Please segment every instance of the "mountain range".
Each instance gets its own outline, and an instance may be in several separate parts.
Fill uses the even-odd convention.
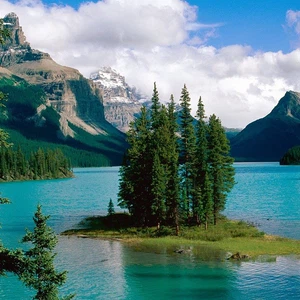
[[[31,48],[23,32],[16,14],[11,13],[4,17],[4,26],[9,30],[11,37],[0,48],[0,90],[8,95],[6,109],[0,116],[0,125],[9,132],[13,141],[28,149],[44,146],[52,148],[59,146],[73,159],[73,165],[80,166],[117,165],[121,163],[124,151],[127,146],[124,133],[128,130],[130,122],[139,114],[142,105],[149,106],[149,100],[135,88],[130,86],[126,83],[125,78],[110,67],[104,67],[92,73],[88,80],[75,69],[57,64],[48,54]],[[264,118],[254,121],[241,131],[230,129],[225,129],[231,144],[231,155],[238,161],[278,161],[289,148],[300,144],[300,93],[288,91],[273,110]]]

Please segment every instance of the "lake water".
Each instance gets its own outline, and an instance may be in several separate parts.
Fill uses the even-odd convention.
[[[77,293],[76,299],[240,299],[299,299],[300,291],[300,258],[295,256],[279,257],[272,259],[262,257],[256,261],[242,262],[233,262],[218,260],[207,261],[188,255],[180,255],[173,253],[156,253],[138,252],[117,241],[113,241],[60,237],[57,247],[56,267],[62,270],[68,270],[68,280],[62,289],[62,293]],[[76,178],[61,180],[37,181],[0,184],[1,195],[11,199],[12,204],[0,206],[0,219],[2,226],[0,238],[6,247],[21,247],[19,241],[25,233],[24,228],[32,229],[33,225],[32,217],[38,203],[42,204],[44,213],[52,215],[49,223],[57,233],[75,226],[83,218],[90,215],[106,214],[109,198],[113,200],[116,209],[118,184],[118,168],[103,168],[75,169]],[[237,163],[236,168],[236,185],[228,198],[225,214],[232,218],[247,220],[259,225],[264,232],[300,239],[300,166],[280,166],[274,163]],[[31,299],[33,292],[25,287],[13,276],[9,274],[8,278],[0,278],[0,299],[14,300]]]

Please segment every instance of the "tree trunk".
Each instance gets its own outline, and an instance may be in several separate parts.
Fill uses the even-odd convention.
[[[179,224],[178,217],[177,206],[174,210],[175,222],[176,232],[176,236],[179,236]]]
[[[180,225],[176,224],[176,236],[179,236],[179,226]]]
[[[217,212],[218,211],[214,210],[213,215],[214,221],[214,225],[217,225]]]

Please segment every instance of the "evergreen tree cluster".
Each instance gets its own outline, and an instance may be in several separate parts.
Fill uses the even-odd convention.
[[[300,146],[295,146],[291,148],[290,148],[283,156],[280,160],[280,165],[300,165]]]
[[[177,125],[174,99],[172,95],[166,107],[159,102],[159,94],[155,83],[152,99],[152,105],[150,109],[142,108],[140,117],[131,123],[127,136],[129,147],[124,158],[123,164],[120,169],[119,196],[119,206],[128,210],[138,226],[151,226],[156,225],[159,230],[161,225],[174,226],[178,235],[180,224],[204,224],[207,229],[208,224],[216,224],[220,213],[225,207],[227,195],[234,185],[234,175],[233,160],[229,155],[230,147],[220,120],[213,114],[206,123],[204,106],[200,96],[196,118],[198,123],[194,127],[194,119],[191,114],[189,93],[185,85],[182,90],[180,100],[181,109],[179,126]]]
[[[72,173],[70,161],[66,158],[60,149],[51,150],[49,149],[45,151],[41,148],[36,151],[31,153],[28,159],[25,156],[20,147],[15,151],[10,147],[0,147],[0,180],[6,181],[19,180],[32,180],[56,178],[72,177]]]

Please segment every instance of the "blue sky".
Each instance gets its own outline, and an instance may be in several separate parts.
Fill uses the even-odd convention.
[[[279,0],[275,1],[269,0],[188,0],[187,2],[198,7],[198,21],[207,24],[214,24],[218,23],[222,24],[218,29],[216,36],[208,43],[218,48],[234,44],[249,45],[255,50],[268,51],[277,51],[281,50],[286,53],[290,51],[295,47],[293,34],[285,27],[286,13],[289,10],[296,10],[300,9],[300,4],[299,0]],[[43,2],[48,4],[69,5],[76,9],[85,1],[75,0],[44,0]]]
[[[255,50],[270,51],[275,51],[282,50],[286,52],[291,50],[291,46],[284,26],[286,17],[286,12],[291,9],[295,10],[300,8],[300,1],[280,0],[275,1],[265,0],[233,0],[229,1],[223,0],[190,0],[189,3],[199,6],[199,19],[203,22],[220,22],[225,24],[219,30],[219,36],[211,43],[218,47],[226,46],[232,44],[251,45]]]
[[[111,0],[88,2],[82,2],[75,0],[0,0],[0,17],[14,11],[18,15],[25,34],[32,47],[50,54],[53,59],[60,64],[78,69],[86,78],[103,66],[109,66],[125,76],[127,82],[135,87],[147,97],[151,97],[153,85],[156,81],[162,102],[168,101],[172,92],[178,101],[183,84],[187,84],[192,100],[192,108],[195,113],[199,97],[201,95],[208,115],[215,113],[227,127],[243,127],[270,112],[287,90],[300,91],[300,0],[197,0]]]

